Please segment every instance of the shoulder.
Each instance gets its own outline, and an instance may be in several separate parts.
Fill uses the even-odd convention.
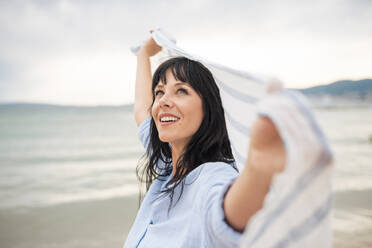
[[[201,165],[197,168],[193,183],[195,183],[194,188],[198,189],[195,193],[196,201],[196,206],[203,212],[208,210],[211,205],[215,204],[219,204],[219,198],[222,197],[231,183],[233,183],[239,175],[238,171],[230,164],[222,162],[209,162]]]
[[[213,173],[214,174],[218,174],[223,173],[223,174],[227,173],[229,174],[238,175],[238,171],[234,168],[236,168],[236,165],[235,164],[231,164],[224,162],[208,162],[199,166],[198,168],[200,168],[200,174],[209,174]]]
[[[146,134],[149,132],[151,120],[151,117],[146,118],[143,122],[142,120],[141,124],[138,127],[138,134],[141,140],[142,136],[148,135]]]
[[[235,165],[230,164],[223,162],[208,162],[201,165],[191,172],[190,179],[193,179],[204,185],[209,185],[211,186],[216,184],[225,182],[237,177],[239,175],[238,171],[234,168]]]

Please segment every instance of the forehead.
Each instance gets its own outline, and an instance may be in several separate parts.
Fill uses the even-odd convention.
[[[175,78],[171,70],[169,68],[166,73],[165,78],[162,80],[161,78],[155,87],[156,88],[161,88],[165,86],[165,85],[170,86],[178,86],[183,85],[191,87],[191,86],[188,82],[184,82]],[[165,80],[164,82],[162,81]]]

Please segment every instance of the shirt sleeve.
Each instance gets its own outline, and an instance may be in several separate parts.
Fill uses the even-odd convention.
[[[204,200],[202,206],[202,211],[206,233],[206,237],[207,247],[238,247],[242,233],[235,230],[226,222],[223,206],[224,198],[227,191],[238,175],[238,173],[227,164],[223,164],[224,168],[217,168],[213,169],[214,173],[209,171],[207,176],[209,182],[214,181],[211,183],[206,183],[207,187],[203,194]]]
[[[138,129],[138,135],[139,139],[141,142],[146,151],[149,145],[150,139],[150,129],[151,117],[149,117],[141,123]]]
[[[150,142],[150,131],[151,117],[149,117],[141,123],[138,129],[138,137],[146,151],[147,156],[151,157],[149,156],[152,154],[152,150],[150,150],[148,149]],[[159,160],[157,163],[158,174],[159,173],[163,173],[163,170],[168,171],[169,164],[165,164],[163,161]]]

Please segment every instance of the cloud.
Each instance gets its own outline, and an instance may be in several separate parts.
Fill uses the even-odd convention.
[[[150,28],[162,27],[178,38],[180,46],[192,52],[220,63],[248,71],[275,75],[287,82],[294,88],[317,83],[324,83],[342,78],[354,78],[371,76],[370,67],[372,55],[372,33],[372,23],[369,19],[372,13],[372,4],[369,0],[289,1],[214,1],[210,0],[196,1],[167,1],[163,0],[155,1],[64,1],[1,1],[0,6],[0,43],[0,101],[11,101],[15,100],[81,104],[126,103],[133,101],[135,58],[129,51],[129,47],[145,38]]]

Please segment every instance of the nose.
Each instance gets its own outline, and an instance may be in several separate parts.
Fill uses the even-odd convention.
[[[159,103],[160,107],[167,107],[169,108],[173,106],[173,103],[171,99],[167,93],[166,93],[159,99]]]

